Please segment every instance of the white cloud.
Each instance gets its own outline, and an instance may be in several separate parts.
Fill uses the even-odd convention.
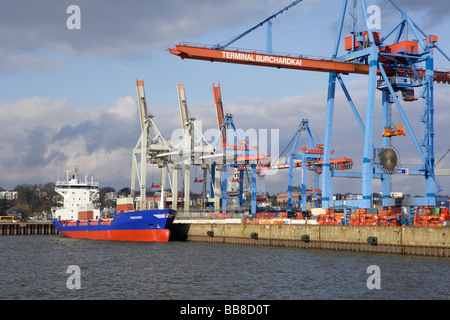
[[[117,99],[117,104],[111,108],[108,109],[107,112],[118,117],[124,121],[128,123],[125,124],[130,124],[136,120],[137,114],[136,100],[129,96],[127,97]]]
[[[0,125],[2,129],[2,138],[0,160],[0,185],[4,188],[12,188],[21,183],[44,183],[55,180],[58,170],[71,169],[79,165],[84,172],[102,173],[110,177],[105,181],[110,181],[118,176],[124,178],[129,175],[128,170],[121,170],[119,166],[125,166],[131,162],[131,150],[138,138],[139,133],[136,101],[130,97],[125,97],[118,99],[116,105],[109,108],[100,106],[88,109],[76,108],[71,105],[67,99],[52,99],[44,97],[35,97],[15,101],[11,101],[0,104],[0,112],[5,115],[0,120]],[[130,160],[124,162],[125,157]]]
[[[51,99],[44,96],[0,103],[0,112],[4,115],[0,120],[4,139],[0,144],[1,151],[0,158],[0,187],[12,188],[21,183],[44,183],[56,180],[63,170],[79,165],[82,172],[100,177],[102,186],[124,187],[129,185],[131,170],[131,151],[139,137],[139,123],[136,100],[131,97],[120,97],[113,106],[98,106],[87,109],[73,107],[67,99]],[[307,118],[312,129],[323,139],[325,127],[326,93],[320,92],[306,95],[296,95],[275,100],[255,99],[250,100],[241,98],[234,101],[224,101],[225,108],[233,114],[235,124],[244,130],[252,129],[279,129],[281,152],[295,133],[302,119]],[[336,97],[333,142],[337,155],[353,159],[355,171],[361,170],[362,159],[363,135],[342,93],[338,87]],[[446,112],[446,93],[437,89],[436,98],[436,149],[436,158],[440,157],[449,146],[446,138],[449,134],[447,124],[450,119]],[[149,106],[155,122],[166,138],[170,139],[172,132],[180,127],[180,115],[178,107],[162,108]],[[190,115],[201,121],[203,132],[217,127],[213,101],[203,100],[189,104]],[[417,153],[409,135],[393,139],[400,154],[402,163],[420,163]],[[423,178],[399,177],[394,178],[393,187],[412,194],[422,192]],[[422,104],[418,103],[404,105],[419,141],[422,133],[420,120]],[[347,84],[364,122],[366,93],[363,89],[355,90],[359,85],[356,80]],[[335,192],[360,192],[362,182],[358,179],[335,179]],[[287,185],[287,174],[283,172],[278,175],[268,177],[266,184],[270,193],[285,189]],[[379,147],[381,139],[380,108],[377,107],[374,134],[375,145]],[[450,168],[450,157],[445,157],[440,164],[439,168]],[[306,135],[302,133],[301,147],[307,145]],[[447,178],[440,177],[441,183],[448,188]],[[375,189],[380,187],[378,183],[374,182]]]

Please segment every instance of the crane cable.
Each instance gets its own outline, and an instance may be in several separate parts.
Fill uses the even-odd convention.
[[[253,27],[238,35],[228,40],[221,42],[214,46],[215,49],[224,49],[230,45],[248,34],[258,28],[262,26],[280,14],[294,6],[304,0],[297,0],[292,2],[292,3],[276,13],[262,21]]]

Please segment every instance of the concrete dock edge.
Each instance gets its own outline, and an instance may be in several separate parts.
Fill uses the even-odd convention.
[[[310,249],[343,250],[361,252],[371,252],[428,256],[448,258],[450,254],[450,227],[372,226],[350,226],[328,225],[274,225],[264,224],[188,223],[179,223],[173,223],[171,241],[183,241],[232,244],[265,246],[288,247]]]

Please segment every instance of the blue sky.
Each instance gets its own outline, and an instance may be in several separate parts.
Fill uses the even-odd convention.
[[[99,177],[101,185],[119,188],[129,186],[131,166],[131,151],[139,136],[135,80],[143,78],[150,110],[163,133],[168,135],[180,125],[176,86],[177,82],[185,84],[188,102],[192,115],[204,123],[204,127],[215,127],[212,83],[221,84],[225,107],[233,113],[236,124],[243,128],[275,128],[280,130],[280,149],[290,139],[302,119],[308,118],[313,129],[323,137],[328,74],[186,60],[171,55],[167,49],[182,41],[210,44],[218,43],[238,34],[289,4],[291,0],[173,1],[60,1],[2,0],[0,14],[0,102],[2,133],[6,138],[0,145],[0,187],[7,189],[23,183],[44,183],[56,180],[63,170],[79,165],[82,172]],[[306,0],[273,20],[273,43],[274,51],[329,57],[332,53],[341,0]],[[425,32],[439,35],[439,46],[450,55],[449,1],[412,1],[397,1]],[[342,155],[354,159],[356,165],[362,156],[362,138],[356,121],[349,119],[350,109],[342,98],[337,104],[334,142]],[[436,85],[436,158],[440,157],[450,146],[448,142],[449,133],[448,98],[450,85]],[[367,82],[364,76],[347,76],[345,80],[363,116]],[[368,5],[374,3],[381,7],[382,33],[400,18],[387,0],[367,1]],[[232,46],[264,50],[266,30],[264,26]],[[81,30],[68,30],[66,7],[75,3],[81,8]],[[402,161],[415,163],[412,143],[407,136],[398,142]],[[406,107],[419,139],[421,135],[420,117],[421,103]],[[339,181],[335,183],[337,192],[359,192],[360,181]],[[287,184],[284,173],[268,179],[268,192],[284,189]],[[421,188],[412,188],[406,177],[398,177],[393,186],[405,192],[423,192]],[[450,68],[450,64],[437,56],[436,67]],[[450,156],[439,165],[443,168],[450,168]],[[448,178],[442,178],[442,185],[449,185]],[[350,31],[348,21],[343,33]]]

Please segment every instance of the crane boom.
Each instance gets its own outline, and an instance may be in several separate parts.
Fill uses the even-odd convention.
[[[145,122],[148,117],[148,112],[145,94],[144,88],[144,84],[143,80],[137,80],[136,78],[136,84],[138,97],[138,101],[140,118],[141,130],[144,130],[145,124]]]
[[[178,56],[184,59],[192,59],[242,64],[281,68],[342,73],[353,73],[368,74],[369,70],[369,66],[363,64],[338,61],[338,59],[322,58],[321,59],[290,55],[268,55],[254,51],[228,50],[224,50],[214,49],[207,46],[183,43],[176,46],[176,49],[169,49],[170,53]]]
[[[182,127],[185,131],[188,128],[189,114],[186,98],[185,89],[184,84],[178,84],[177,82],[177,89],[179,100],[179,104],[181,117]]]
[[[228,50],[214,49],[213,47],[205,45],[188,43],[181,43],[173,48],[169,48],[169,52],[180,57],[182,59],[192,59],[209,61],[270,67],[301,70],[349,74],[358,74],[369,75],[370,65],[359,63],[354,60],[350,61],[344,61],[343,59],[335,58],[310,57],[299,55],[286,55],[276,54],[270,55],[253,50]],[[450,71],[446,70],[435,70],[434,75],[434,81],[450,83]],[[421,77],[425,76],[425,70],[418,70],[413,71],[403,71],[410,76],[415,74]],[[386,73],[390,75],[394,74],[394,70],[386,69]],[[380,76],[382,72],[378,72]]]
[[[217,119],[219,132],[221,131],[222,127],[223,124],[225,120],[222,101],[221,93],[220,89],[220,85],[219,83],[217,87],[213,84],[214,101],[215,101]],[[223,128],[222,133],[221,140],[222,146],[226,146],[226,128]]]

